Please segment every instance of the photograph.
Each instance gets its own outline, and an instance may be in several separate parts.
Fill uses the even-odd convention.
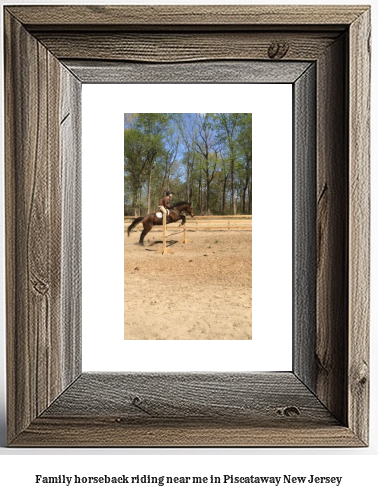
[[[124,113],[124,340],[252,340],[252,113]]]

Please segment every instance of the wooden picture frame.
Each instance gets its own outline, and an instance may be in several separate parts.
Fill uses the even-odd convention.
[[[4,11],[5,35],[5,127],[7,326],[7,421],[9,446],[182,446],[368,446],[369,338],[369,119],[370,91],[370,8],[362,6],[171,6],[5,6]],[[238,83],[252,73],[254,78],[277,82],[286,73],[292,84],[295,107],[294,142],[294,298],[293,371],[282,373],[81,373],[80,234],[80,95],[82,82],[137,81],[190,81],[190,76],[214,83],[225,78]],[[293,68],[302,65],[303,71],[293,80]],[[187,66],[201,71],[182,71]]]

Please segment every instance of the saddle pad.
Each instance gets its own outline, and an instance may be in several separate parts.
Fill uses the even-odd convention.
[[[162,218],[163,216],[162,212],[158,211],[160,212],[156,212],[156,216],[159,218]],[[169,210],[167,209],[166,215],[168,216],[169,214]]]

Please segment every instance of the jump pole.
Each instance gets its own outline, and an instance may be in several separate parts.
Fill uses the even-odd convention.
[[[163,247],[158,249],[158,251],[162,253],[162,255],[166,254],[173,253],[171,249],[169,248],[167,248],[166,241],[166,214],[164,211],[163,216]]]

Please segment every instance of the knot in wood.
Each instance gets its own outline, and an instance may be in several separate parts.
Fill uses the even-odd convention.
[[[131,399],[131,404],[140,410],[149,415],[151,415],[151,413],[147,407],[146,403],[138,396],[132,396]]]
[[[134,396],[132,399],[132,404],[136,406],[138,406],[142,401],[140,397],[138,396]]]
[[[282,59],[287,53],[289,49],[289,45],[287,43],[274,41],[270,45],[268,49],[268,57],[271,59]]]
[[[288,406],[290,407],[281,408],[277,410],[277,412],[280,416],[281,415],[289,417],[297,415],[301,414],[300,413],[300,411],[297,407],[293,406]]]
[[[361,386],[363,386],[367,383],[367,379],[366,376],[362,376],[362,377],[359,382]]]
[[[34,284],[34,288],[39,294],[44,295],[48,292],[49,288],[48,284],[45,283],[39,280]]]
[[[369,372],[368,363],[364,360],[363,360],[361,365],[356,368],[355,378],[357,385],[362,390],[368,385],[369,381]]]

